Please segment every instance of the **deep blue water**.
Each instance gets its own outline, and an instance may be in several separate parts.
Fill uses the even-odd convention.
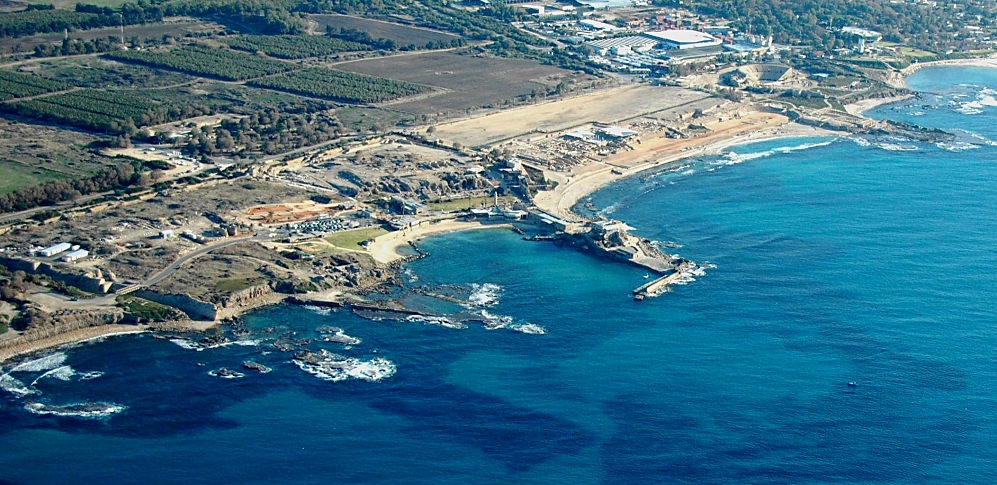
[[[5,367],[7,390],[21,383],[33,394],[3,393],[0,403],[0,483],[33,484],[72,483],[497,483],[992,483],[997,473],[997,149],[997,69],[949,68],[921,70],[907,81],[922,97],[869,113],[959,132],[956,142],[939,146],[902,140],[829,138],[777,140],[736,147],[731,154],[689,160],[683,168],[622,181],[592,196],[605,215],[625,221],[648,239],[678,242],[680,255],[717,266],[695,281],[655,299],[633,302],[629,291],[643,283],[643,271],[497,230],[452,234],[423,242],[431,256],[410,264],[411,286],[445,286],[458,293],[496,296],[468,310],[506,319],[506,328],[491,330],[473,322],[461,330],[419,322],[366,320],[350,313],[279,305],[249,315],[246,344],[196,350],[147,335],[120,336],[50,354],[26,368]],[[305,345],[364,360],[388,359],[396,373],[381,380],[324,381],[291,363],[292,354],[273,347],[277,335],[318,339],[315,328],[331,324],[363,342],[350,346],[315,340]],[[91,419],[31,413],[83,402],[122,406],[107,418]],[[207,373],[222,366],[246,372],[242,379],[220,379]],[[452,313],[455,306],[413,296],[410,301]],[[265,375],[241,368],[248,358],[274,368]],[[540,326],[545,334],[523,333],[523,325]]]

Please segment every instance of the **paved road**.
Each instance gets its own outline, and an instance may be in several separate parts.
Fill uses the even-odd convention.
[[[169,276],[187,262],[204,255],[212,251],[236,244],[242,242],[253,240],[261,241],[267,239],[263,236],[247,236],[231,238],[204,246],[179,258],[141,283],[140,286],[152,286],[156,284]]]

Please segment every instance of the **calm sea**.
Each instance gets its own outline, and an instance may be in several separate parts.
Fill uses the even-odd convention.
[[[677,248],[669,250],[712,266],[705,275],[660,297],[634,303],[629,291],[645,282],[644,271],[496,229],[430,238],[422,246],[432,255],[408,265],[408,287],[459,296],[474,302],[463,306],[412,293],[408,303],[446,314],[472,314],[500,329],[469,321],[464,329],[450,321],[363,318],[348,312],[280,305],[253,313],[237,343],[214,348],[144,335],[118,336],[5,365],[0,382],[0,483],[354,484],[659,483],[993,483],[997,476],[997,140],[997,69],[942,68],[919,71],[908,80],[923,96],[869,113],[957,132],[957,140],[939,145],[885,138],[786,139],[740,146],[723,155],[693,159],[676,169],[629,179],[592,195],[599,213],[628,222],[641,235]],[[339,354],[352,374],[299,366],[275,340]],[[361,342],[346,344],[321,340],[335,332],[322,326],[335,326]],[[227,380],[208,373],[224,367],[246,374]],[[242,368],[245,359],[273,368],[268,374]]]

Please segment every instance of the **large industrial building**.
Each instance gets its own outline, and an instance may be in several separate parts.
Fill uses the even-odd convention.
[[[665,48],[670,49],[687,49],[717,46],[721,45],[721,40],[707,33],[698,31],[677,29],[643,33],[644,36],[657,41]]]

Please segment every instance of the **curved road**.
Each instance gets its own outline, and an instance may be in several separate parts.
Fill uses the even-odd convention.
[[[214,250],[250,240],[265,240],[262,237],[258,238],[254,235],[245,236],[232,238],[204,246],[179,258],[161,270],[137,285],[143,287],[153,286],[169,276],[187,262],[204,255]]]

